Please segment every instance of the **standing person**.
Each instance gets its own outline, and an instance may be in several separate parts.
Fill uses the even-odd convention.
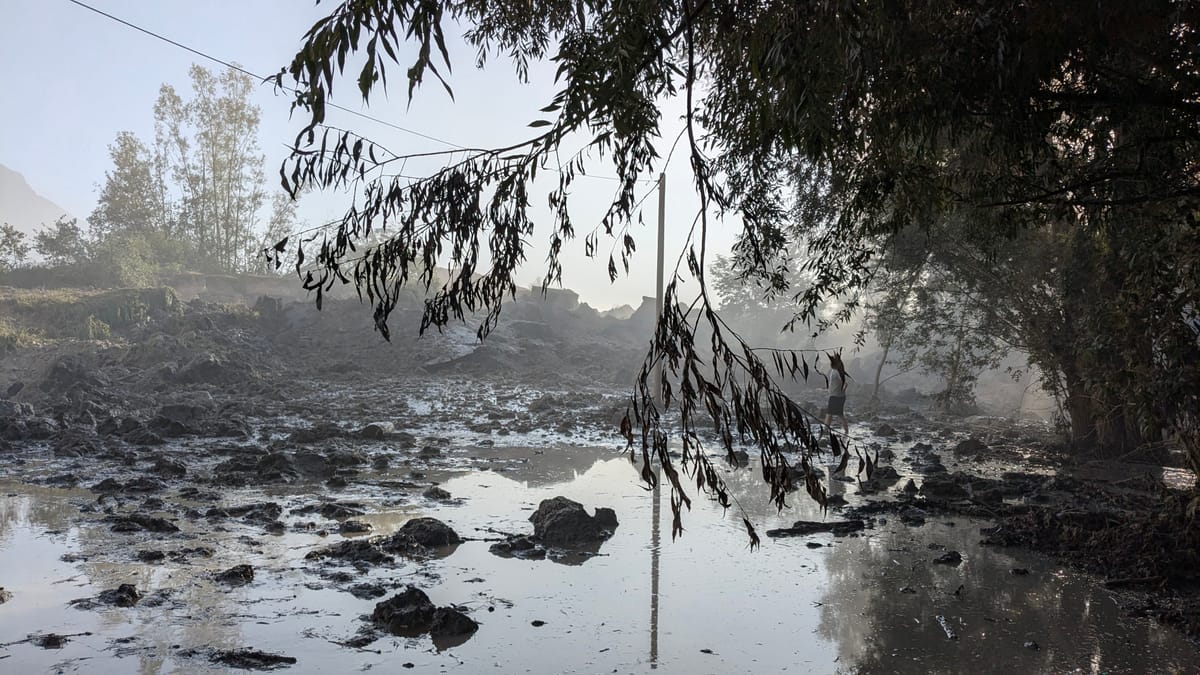
[[[825,427],[832,432],[832,419],[835,415],[840,417],[844,434],[848,435],[848,420],[844,410],[848,380],[845,367],[839,354],[827,354],[831,365],[831,370],[828,381],[829,396],[826,415],[824,421]]]

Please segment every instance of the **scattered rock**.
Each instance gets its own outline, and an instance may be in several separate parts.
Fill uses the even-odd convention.
[[[886,437],[892,437],[898,435],[897,430],[889,424],[885,423],[876,427],[873,432],[875,436]]]
[[[152,517],[140,514],[132,514],[120,516],[108,516],[104,521],[113,523],[110,529],[114,532],[130,532],[145,531],[159,533],[173,533],[181,531],[172,521],[159,517]]]
[[[217,581],[232,586],[241,586],[250,583],[254,578],[254,571],[252,566],[248,564],[240,564],[217,574],[213,577]]]
[[[1030,650],[1035,651],[1040,650],[1040,645],[1035,641],[1030,640],[1023,643],[1023,647]]]
[[[982,441],[974,437],[970,437],[958,443],[953,449],[954,455],[973,455],[987,449],[988,446]]]
[[[212,653],[210,657],[210,662],[219,663],[232,669],[249,670],[272,670],[296,664],[298,659],[289,656],[269,653],[251,649],[241,649],[237,650],[223,650]]]
[[[766,534],[771,537],[781,537],[804,536],[816,533],[828,532],[838,536],[842,536],[865,529],[866,525],[863,520],[847,520],[843,521],[815,522],[811,521],[796,521],[791,527],[768,530]]]
[[[360,599],[369,600],[381,597],[387,594],[387,590],[382,584],[376,583],[360,583],[352,586],[348,589],[351,594]]]
[[[338,532],[341,534],[359,534],[371,531],[372,526],[366,522],[354,520],[347,520],[339,523]]]
[[[439,501],[450,501],[452,498],[449,492],[437,486],[433,486],[423,491],[422,496],[428,499]]]
[[[70,639],[66,636],[54,633],[33,636],[31,640],[33,644],[44,649],[62,649]]]
[[[609,508],[598,507],[594,516],[588,515],[581,504],[561,496],[543,501],[529,519],[534,524],[534,535],[547,545],[568,547],[599,542],[610,538],[618,523],[614,511]]]
[[[349,562],[360,562],[374,565],[389,564],[395,561],[394,557],[385,553],[368,540],[359,538],[343,541],[324,548],[312,551],[306,555],[306,559],[313,560],[332,558]]]
[[[478,624],[458,610],[447,607],[435,607],[424,592],[410,584],[401,592],[389,599],[377,604],[372,614],[372,621],[393,634],[410,637],[427,633],[436,638],[449,638],[471,635],[478,629]]]
[[[963,559],[960,553],[956,551],[950,551],[932,560],[936,564],[941,564],[953,566],[957,566],[961,563]]]
[[[395,432],[395,428],[393,424],[389,422],[377,422],[366,425],[357,434],[364,439],[375,440],[383,440]]]

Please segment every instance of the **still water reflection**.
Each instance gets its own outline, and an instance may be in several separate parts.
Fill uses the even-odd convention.
[[[199,672],[208,665],[179,655],[186,648],[250,646],[299,658],[293,672],[393,671],[411,662],[418,672],[581,673],[649,671],[689,673],[858,672],[1169,672],[1195,670],[1200,654],[1176,634],[1146,621],[1124,618],[1110,595],[1092,581],[1037,557],[979,547],[979,522],[936,520],[916,529],[890,523],[856,537],[817,536],[764,541],[761,550],[750,553],[739,516],[700,499],[685,517],[686,534],[675,542],[661,535],[670,524],[664,496],[638,488],[635,468],[609,451],[573,449],[561,451],[489,451],[511,460],[506,471],[447,472],[443,486],[462,502],[445,506],[417,500],[396,507],[394,493],[360,485],[337,497],[362,501],[376,512],[364,518],[384,533],[417,515],[437,516],[468,538],[496,536],[488,531],[529,532],[528,517],[541,499],[563,494],[589,507],[612,506],[621,522],[613,538],[581,566],[498,558],[488,552],[488,541],[467,541],[447,558],[363,573],[363,580],[420,584],[436,604],[460,604],[482,625],[472,640],[441,652],[426,639],[385,638],[360,651],[336,645],[355,633],[374,604],[330,587],[303,558],[307,551],[330,542],[305,533],[251,537],[234,523],[223,531],[201,522],[180,524],[198,529],[165,541],[135,540],[93,523],[76,524],[77,506],[87,495],[7,483],[0,490],[0,581],[17,595],[0,609],[0,642],[14,642],[35,631],[94,632],[74,639],[61,652],[19,643],[0,649],[0,671]],[[781,515],[768,503],[752,467],[729,475],[731,487],[761,531],[820,516],[801,496]],[[172,600],[160,606],[85,612],[67,608],[66,601],[132,579],[147,594],[170,588]],[[168,549],[200,543],[216,549],[212,560],[150,567],[132,561],[130,550],[144,544]],[[246,561],[257,567],[255,583],[237,590],[217,588],[205,574]],[[271,499],[289,506],[313,499],[299,493],[260,494],[228,493],[230,503]],[[934,565],[931,560],[948,550],[962,553],[959,566]],[[87,562],[63,563],[58,557],[70,551],[86,555]],[[942,616],[958,638],[949,640],[937,617]]]

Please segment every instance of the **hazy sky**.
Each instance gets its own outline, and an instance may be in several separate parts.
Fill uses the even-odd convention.
[[[109,162],[107,147],[120,131],[131,131],[149,141],[153,136],[152,108],[161,84],[170,82],[182,93],[189,91],[188,69],[194,62],[216,70],[218,65],[105,18],[65,0],[0,0],[0,72],[4,86],[4,104],[0,106],[0,162],[24,174],[35,190],[81,218],[90,214]],[[434,83],[425,85],[409,107],[403,89],[395,88],[389,100],[376,94],[369,109],[362,107],[351,75],[334,101],[413,130],[462,145],[492,146],[521,140],[554,93],[551,65],[535,67],[528,86],[518,82],[506,60],[495,60],[485,72],[474,69],[474,54],[459,43],[453,53],[455,102]],[[93,0],[90,5],[196,49],[264,75],[278,71],[293,55],[303,34],[333,3],[313,4],[291,0]],[[581,236],[565,255],[564,285],[579,290],[584,300],[602,308],[627,303],[637,305],[643,295],[653,295],[655,198],[645,201],[646,231],[633,233],[639,245],[629,276],[609,284],[604,260],[588,261],[583,255],[582,235],[600,216],[617,183],[598,179],[581,179],[574,189],[576,230]],[[696,208],[686,156],[681,148],[668,168],[667,269],[672,268]],[[299,126],[288,118],[288,100],[264,85],[255,100],[262,109],[261,143],[267,158],[265,171],[272,189],[287,144]],[[397,152],[440,150],[447,146],[334,110],[329,113],[329,123],[356,129]],[[345,195],[319,195],[302,200],[300,217],[315,224],[339,217],[349,202]],[[537,247],[519,281],[526,284],[540,278],[547,230],[535,234]],[[717,232],[709,250],[727,251],[731,238],[728,232]],[[662,140],[660,153],[665,156],[674,138],[674,129]],[[401,84],[404,69],[394,68],[392,77]],[[594,173],[611,175],[611,171],[598,162]],[[678,103],[666,106],[678,117]]]

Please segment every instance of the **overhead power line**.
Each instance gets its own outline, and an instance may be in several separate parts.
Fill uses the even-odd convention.
[[[237,65],[182,43],[104,11],[79,0],[66,0],[71,3],[154,38],[235,71],[265,82],[267,78]],[[327,106],[406,133],[459,149],[466,149],[465,146],[396,124],[328,101]],[[297,90],[285,86],[281,88],[294,94]]]
[[[66,0],[69,2],[115,22],[222,66],[264,82],[268,79],[234,63],[217,57],[116,16],[79,0]],[[469,150],[466,146],[396,124],[332,102],[326,102],[326,106],[399,131],[461,150]],[[618,177],[579,174],[584,177],[612,181],[620,181]],[[281,85],[282,89],[294,94],[299,93],[296,89]],[[653,182],[645,179],[638,182]]]

